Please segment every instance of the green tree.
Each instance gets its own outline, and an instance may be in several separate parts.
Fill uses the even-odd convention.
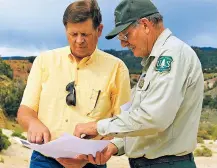
[[[33,63],[36,57],[37,56],[29,56],[31,57],[27,57],[28,61],[31,63]]]
[[[17,81],[13,81],[11,85],[7,86],[0,86],[0,97],[1,101],[0,104],[1,106],[9,117],[16,117],[17,111],[19,107],[22,97],[25,86],[25,83],[21,80],[15,80]]]

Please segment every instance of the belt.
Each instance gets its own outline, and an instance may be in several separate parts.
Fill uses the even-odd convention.
[[[152,159],[148,159],[144,157],[136,158],[129,158],[129,161],[131,164],[150,165],[164,163],[171,163],[179,161],[190,160],[194,159],[193,158],[193,154],[191,153],[186,155],[181,156],[177,156],[173,155],[163,156],[158,158]]]

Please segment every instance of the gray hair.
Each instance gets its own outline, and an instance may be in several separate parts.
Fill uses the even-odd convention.
[[[156,13],[142,18],[140,18],[141,19],[146,18],[147,19],[155,25],[153,26],[155,26],[159,25],[157,24],[163,21],[163,17],[160,13]],[[133,27],[135,27],[139,25],[139,21],[138,23],[139,19],[138,19],[135,23],[132,24]]]
[[[153,25],[157,25],[158,23],[163,21],[163,17],[160,13],[157,13],[153,14],[149,16],[145,17],[151,22],[155,24]]]
[[[77,23],[84,22],[90,18],[93,22],[93,28],[95,29],[99,26],[102,21],[102,17],[100,9],[96,0],[80,0],[70,4],[66,9],[63,16],[63,23],[65,27],[69,21],[69,23]]]

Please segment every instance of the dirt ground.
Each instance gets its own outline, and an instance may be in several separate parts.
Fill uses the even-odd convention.
[[[29,158],[31,154],[31,150],[27,148],[23,147],[19,144],[12,138],[10,138],[10,140],[12,144],[6,151],[2,151],[0,154],[0,168],[28,168],[29,162]],[[213,156],[211,157],[196,157],[195,159],[197,166],[197,168],[217,168],[217,141],[210,145],[210,141],[207,141],[206,140],[205,145],[213,151]],[[126,156],[121,156],[119,157],[113,157],[109,160],[108,164],[108,168],[129,168],[129,166],[128,161]],[[3,130],[3,133],[9,136],[11,135],[11,131],[7,130]]]

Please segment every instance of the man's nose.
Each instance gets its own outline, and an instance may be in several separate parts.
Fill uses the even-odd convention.
[[[76,43],[80,44],[84,42],[85,40],[83,39],[85,38],[81,36],[83,35],[78,35],[76,38]]]

